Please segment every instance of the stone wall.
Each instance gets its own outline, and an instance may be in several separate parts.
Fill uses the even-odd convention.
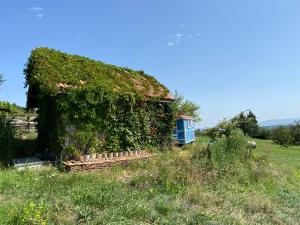
[[[11,123],[18,131],[23,132],[35,132],[37,131],[36,127],[37,123],[35,120],[37,118],[33,117],[28,118],[22,117],[17,117],[13,119]]]

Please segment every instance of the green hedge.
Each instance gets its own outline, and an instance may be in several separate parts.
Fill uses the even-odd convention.
[[[11,165],[14,156],[14,152],[15,142],[14,137],[15,131],[11,124],[9,119],[8,119],[4,113],[0,113],[0,167],[5,166]]]

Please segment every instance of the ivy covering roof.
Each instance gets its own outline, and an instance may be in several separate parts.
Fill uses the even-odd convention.
[[[174,100],[174,98],[166,87],[160,83],[153,77],[146,74],[142,71],[137,71],[108,64],[80,56],[67,54],[53,49],[45,48],[37,48],[32,51],[28,61],[27,66],[24,71],[26,78],[26,83],[29,87],[28,98],[36,96],[39,93],[54,95],[71,90],[80,90],[84,89],[91,90],[98,88],[100,88],[104,91],[122,95],[129,95],[144,98],[157,98],[161,100]]]

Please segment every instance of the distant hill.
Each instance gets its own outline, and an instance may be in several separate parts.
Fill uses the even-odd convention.
[[[300,117],[298,118],[282,119],[273,119],[260,122],[259,123],[260,126],[265,127],[272,127],[283,126],[287,126],[292,124],[296,121],[300,121]]]

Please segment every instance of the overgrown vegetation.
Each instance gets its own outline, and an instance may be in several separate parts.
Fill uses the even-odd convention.
[[[175,95],[175,106],[177,115],[184,115],[191,116],[196,122],[200,122],[201,120],[199,113],[200,106],[195,103],[184,99],[183,95],[182,97],[176,90]]]
[[[26,115],[26,113],[25,109],[19,106],[18,106],[14,103],[12,104],[6,101],[0,101],[0,112],[5,112],[9,114],[14,116],[19,115],[17,116],[22,116]]]
[[[266,128],[262,127],[259,126],[258,123],[256,116],[251,110],[247,110],[240,113],[231,119],[231,120],[236,126],[236,128],[238,128],[243,131],[243,133],[247,136],[254,138],[263,139],[267,140],[270,139],[271,130]]]
[[[7,118],[5,113],[0,113],[0,169],[5,166],[11,165],[13,159],[15,147],[15,141],[14,137],[15,133],[15,129],[12,127],[10,119]]]
[[[207,146],[204,152],[204,155],[200,153],[200,157],[205,156],[209,161],[211,165],[217,164],[219,169],[223,169],[226,170],[227,165],[234,166],[235,162],[240,162],[245,163],[251,156],[251,150],[249,147],[243,132],[239,127],[239,122],[235,118],[228,120],[224,120],[218,124],[214,127],[206,130],[204,133],[208,138],[209,136],[209,141]]]
[[[254,137],[256,138],[266,140],[270,140],[271,138],[271,132],[272,130],[268,128],[263,127],[259,127],[258,130],[258,134]]]
[[[272,130],[271,129],[271,134],[270,136],[272,140],[274,140],[275,143],[288,147],[290,145],[299,145],[300,143],[300,124],[299,122],[295,122],[293,125],[285,127],[279,127]]]
[[[300,147],[292,147],[288,149],[275,145],[270,141],[258,141],[258,147],[251,159],[245,163],[236,163],[234,167],[227,167],[227,171],[220,171],[216,168],[208,166],[206,158],[194,158],[195,153],[207,145],[206,139],[201,138],[194,146],[190,145],[183,148],[161,153],[151,159],[134,163],[126,167],[117,167],[94,172],[68,174],[59,172],[51,168],[40,171],[22,171],[8,170],[0,172],[0,197],[1,201],[0,212],[0,224],[136,224],[243,224],[247,225],[266,224],[282,224],[297,225],[300,218],[299,210],[300,182],[298,172],[300,168],[297,160],[300,156]]]
[[[244,135],[240,130],[233,130],[231,134],[227,136],[223,136],[211,145],[210,150],[212,155],[211,159],[212,165],[220,171],[226,171],[231,168],[236,167],[240,163],[247,163],[251,156],[251,150],[248,146],[247,140]]]
[[[26,112],[25,109],[15,104],[8,103],[10,102],[0,101],[0,169],[13,165],[13,159],[17,157],[22,157],[33,156],[36,150],[35,141],[35,133],[28,133],[25,139],[24,134],[21,130],[16,129],[12,124],[12,122],[16,116],[20,116],[30,118],[31,116],[35,116],[35,114],[31,112]],[[5,80],[0,73],[0,87]]]
[[[32,51],[25,70],[26,82],[29,88],[27,106],[31,108],[38,107],[38,136],[39,148],[44,150],[45,154],[51,158],[61,159],[70,154],[68,150],[72,149],[72,152],[84,154],[94,151],[115,151],[135,149],[140,149],[146,146],[154,146],[164,149],[170,144],[175,112],[172,102],[162,101],[169,98],[169,91],[154,78],[141,71],[137,71],[106,64],[83,57],[67,54],[47,48],[40,48]]]
[[[12,164],[12,160],[14,153],[14,147],[15,142],[14,141],[15,130],[12,126],[9,117],[8,119],[6,113],[2,111],[0,111],[0,169],[2,169],[2,167],[6,167]],[[5,81],[2,74],[0,74],[0,88],[4,81]]]
[[[273,128],[269,128],[259,127],[257,121],[255,114],[251,111],[245,111],[247,112],[242,112],[228,121],[232,124],[237,128],[241,129],[245,135],[255,138],[269,140],[273,140],[277,144],[287,147],[290,145],[300,145],[300,122],[296,122],[292,125],[286,126],[281,126]],[[208,131],[205,131],[204,134],[208,134],[210,137],[211,132],[215,132],[216,127],[212,129],[208,129]],[[219,127],[222,131],[222,126],[227,125],[221,122],[221,127]]]
[[[242,112],[233,118],[232,121],[236,124],[238,128],[242,130],[244,134],[249,136],[252,137],[257,137],[259,134],[259,128],[257,120],[255,114],[250,110],[248,111]]]
[[[126,96],[126,98],[135,97],[145,98],[145,96],[153,96],[161,98],[166,97],[169,93],[168,89],[157,81],[155,78],[146,74],[142,70],[138,71],[107,64],[81,56],[67,54],[53,49],[45,48],[37,48],[32,51],[24,71],[25,75],[26,83],[29,87],[29,91],[28,108],[36,107],[35,99],[48,94],[53,96],[67,90],[84,90],[92,92],[97,88],[101,89],[101,92],[113,98],[117,98],[118,96]]]

